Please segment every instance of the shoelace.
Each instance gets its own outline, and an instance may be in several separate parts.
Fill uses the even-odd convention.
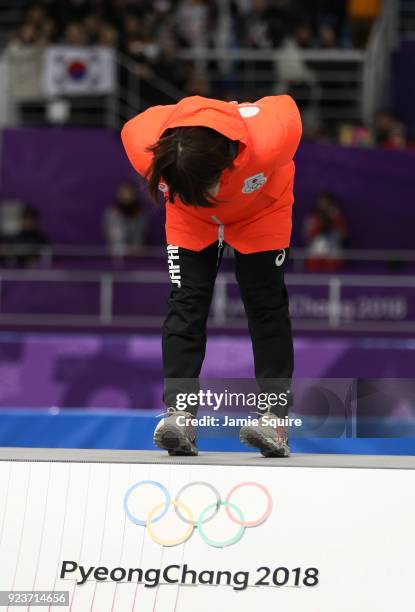
[[[171,416],[177,413],[181,413],[181,414],[193,417],[193,416],[195,416],[190,413],[185,411],[174,409],[176,408],[169,407],[166,411],[161,413],[155,416],[162,418],[160,417],[166,417]]]

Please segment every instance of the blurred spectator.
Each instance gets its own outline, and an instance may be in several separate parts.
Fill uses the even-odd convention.
[[[64,43],[71,46],[82,46],[87,44],[87,38],[86,31],[84,25],[80,22],[72,21],[66,26],[64,36]]]
[[[184,82],[186,75],[184,66],[176,61],[176,46],[174,38],[170,36],[163,39],[160,44],[159,53],[152,65],[155,73],[162,78],[169,81],[178,88],[183,88]]]
[[[99,40],[103,23],[101,18],[98,13],[90,13],[82,21],[84,29],[87,39],[90,44],[97,44]]]
[[[26,13],[25,22],[30,24],[38,30],[41,30],[48,16],[46,9],[42,4],[34,4],[29,7]]]
[[[347,10],[353,46],[357,48],[365,48],[367,44],[373,24],[380,12],[381,6],[381,0],[348,0]]]
[[[272,47],[272,41],[269,23],[267,18],[268,4],[266,0],[253,0],[251,4],[251,10],[245,20],[245,30],[244,37],[242,42],[244,46],[259,48],[268,48]]]
[[[413,143],[408,139],[406,126],[392,111],[386,110],[376,112],[374,125],[372,130],[363,125],[341,124],[339,132],[339,143],[344,146],[365,147],[365,148],[377,146],[381,148],[396,150],[405,150],[410,151],[414,150]]]
[[[47,236],[40,226],[39,219],[39,214],[37,210],[27,205],[22,214],[21,229],[15,239],[19,249],[18,262],[26,266],[31,263],[35,263],[39,258],[45,246],[49,244],[49,240]],[[21,247],[22,252],[19,251]]]
[[[297,100],[301,111],[303,122],[304,135],[310,134],[319,122],[316,104],[319,94],[316,75],[313,69],[308,66],[303,57],[302,50],[313,46],[313,34],[310,25],[306,22],[300,22],[296,28],[293,35],[286,38],[283,43],[281,49],[281,53],[276,63],[277,71],[277,82],[274,88],[275,93],[287,93],[292,96]]]
[[[20,230],[21,228],[21,222],[23,210],[26,208],[26,203],[18,198],[11,197],[0,198],[0,236],[4,239],[13,239]]]
[[[128,42],[140,36],[141,30],[140,26],[140,22],[137,16],[132,13],[127,12],[124,16],[122,24],[124,45],[123,50],[128,52]]]
[[[340,126],[339,135],[339,143],[344,146],[359,147],[366,148],[373,147],[374,143],[372,135],[369,129],[365,126],[359,125],[344,124]]]
[[[159,46],[166,36],[175,36],[177,46],[194,47],[204,47],[215,43],[224,46],[236,43],[240,46],[259,48],[278,48],[288,36],[296,38],[300,47],[310,47],[310,37],[314,44],[329,48],[343,43],[345,36],[345,4],[353,37],[359,47],[364,45],[373,22],[379,12],[380,0],[230,0],[230,13],[225,9],[219,0],[156,0],[152,2],[148,0],[43,0],[32,5],[26,12],[25,21],[33,26],[40,38],[65,40],[70,44],[95,44],[101,40],[110,39],[110,44],[114,46],[116,37],[110,25],[117,30],[123,47],[127,47],[131,39],[152,40],[154,45]],[[229,16],[230,20],[221,37],[218,33]],[[295,33],[297,27],[302,24],[304,28]],[[302,33],[305,39],[301,43]]]
[[[42,123],[45,115],[40,96],[42,53],[44,46],[50,42],[78,46],[98,44],[115,48],[129,58],[118,70],[120,90],[139,91],[135,105],[142,110],[151,105],[172,103],[183,95],[199,94],[221,98],[229,97],[248,100],[272,93],[289,93],[298,99],[304,116],[305,132],[310,134],[323,128],[321,118],[341,116],[345,107],[349,108],[350,90],[357,87],[354,80],[335,79],[331,76],[344,68],[344,62],[327,61],[327,71],[322,60],[317,66],[303,58],[303,50],[319,48],[329,50],[350,45],[350,33],[355,44],[360,47],[366,44],[370,29],[379,12],[380,0],[230,0],[226,3],[215,0],[39,0],[25,12],[25,23],[10,46],[18,67],[11,70],[17,99],[30,101],[23,123]],[[182,46],[197,49],[214,46],[225,48],[282,49],[278,60],[268,59],[235,61],[229,58],[214,61],[205,59],[202,54],[195,60],[177,60],[177,49]],[[405,129],[395,124],[388,147],[401,148],[405,146]],[[329,119],[328,133],[335,135],[338,127]],[[134,74],[141,78],[140,87],[133,88]],[[100,111],[99,122],[105,115]],[[38,98],[38,107],[32,103]]]
[[[320,32],[321,28],[327,26],[334,30],[336,42],[341,45],[346,37],[345,26],[346,8],[347,0],[304,0],[303,4],[303,8],[308,15],[310,15],[310,19],[312,26],[313,32],[317,33]]]
[[[104,230],[108,247],[112,255],[116,256],[133,255],[139,255],[143,250],[145,240],[146,224],[146,218],[140,202],[138,198],[136,187],[132,182],[125,181],[118,188],[114,204],[105,211],[103,223],[104,223]]]
[[[127,44],[127,54],[135,63],[135,72],[141,78],[140,89],[141,102],[143,107],[161,104],[171,104],[185,95],[190,95],[187,91],[187,85],[192,79],[194,71],[192,62],[177,62],[176,53],[177,48],[175,39],[167,33],[164,39],[158,41],[149,39],[145,40],[141,35],[134,35]],[[122,83],[125,82],[125,87],[128,87],[128,75],[121,71],[120,77]],[[203,88],[195,86],[195,92],[201,93]],[[201,74],[201,79],[205,78]],[[193,89],[189,86],[189,91]]]
[[[45,233],[41,228],[39,222],[39,214],[37,210],[30,206],[26,205],[22,210],[19,229],[16,233],[8,235],[3,235],[1,241],[3,263],[8,266],[19,265],[26,266],[37,262],[49,243],[49,239]]]
[[[407,149],[408,145],[406,133],[406,128],[404,124],[400,121],[396,121],[392,127],[390,131],[389,137],[384,146],[390,149],[400,150]]]
[[[203,73],[198,71],[199,70],[195,69],[190,72],[189,76],[184,85],[185,92],[187,96],[200,95],[200,96],[209,97],[210,93],[210,85],[209,80],[205,77]]]
[[[51,18],[49,17],[44,20],[40,32],[40,40],[46,43],[52,43],[56,42],[57,38],[57,29],[56,22]]]
[[[327,24],[320,26],[319,35],[319,47],[323,49],[332,49],[338,46],[335,29],[331,26]]]
[[[118,47],[119,39],[119,34],[117,29],[109,23],[102,23],[99,30],[97,41],[96,39],[97,44],[112,47]]]
[[[31,25],[35,30],[38,40],[46,42],[53,40],[57,33],[55,21],[49,15],[46,8],[43,4],[35,4],[30,6],[26,13],[25,22]]]
[[[306,267],[312,271],[332,271],[340,269],[343,265],[342,252],[347,240],[348,234],[347,224],[344,216],[340,209],[334,196],[327,192],[323,192],[318,196],[315,209],[306,219],[304,226],[304,238],[308,254],[306,261]]]
[[[313,38],[310,26],[306,23],[301,23],[295,30],[293,36],[286,37],[281,48],[281,56],[277,63],[278,69],[278,78],[283,90],[290,90],[291,85],[299,85],[311,83],[315,81],[315,76],[313,71],[309,68],[304,60],[302,53],[302,49],[309,48],[313,46]]]
[[[377,113],[375,117],[375,139],[377,144],[382,147],[390,149],[406,149],[408,145],[406,134],[406,129],[404,125],[393,112],[386,110],[382,110]]]
[[[268,48],[279,47],[286,38],[292,36],[297,25],[305,21],[307,14],[299,0],[253,0],[248,3],[248,10],[243,12],[239,6],[240,15],[237,18],[239,21],[238,29],[243,33],[239,38],[242,46],[258,48]]]
[[[95,11],[95,10],[101,3],[94,0],[46,0],[48,12],[57,22],[61,31],[63,31],[68,22],[73,21],[81,21],[88,15]]]
[[[314,47],[313,32],[311,26],[307,22],[303,22],[298,24],[294,31],[294,39],[297,47],[303,49],[308,49]]]
[[[29,102],[38,100],[42,98],[41,87],[42,61],[43,60],[44,44],[40,38],[36,27],[33,23],[25,22],[19,28],[16,35],[9,44],[6,50],[9,60],[11,93],[14,100],[19,103]]]
[[[176,14],[176,26],[180,43],[185,46],[194,47],[206,47],[208,40],[208,34],[210,30],[209,25],[209,3],[205,0],[180,0]]]

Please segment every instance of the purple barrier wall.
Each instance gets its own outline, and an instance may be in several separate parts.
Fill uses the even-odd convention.
[[[163,237],[163,212],[152,205],[146,192],[145,182],[134,172],[126,157],[118,134],[111,131],[97,129],[93,130],[50,128],[26,128],[3,131],[3,152],[0,168],[0,198],[20,198],[37,208],[42,213],[42,225],[53,242],[63,244],[98,244],[103,242],[101,218],[103,211],[113,201],[118,184],[124,180],[134,180],[147,209],[154,221],[150,226],[150,242],[159,243]]]
[[[118,185],[122,180],[136,176],[128,162],[122,148],[118,134],[103,130],[89,130],[50,128],[7,130],[3,131],[3,152],[0,170],[0,197],[15,197],[24,199],[42,211],[42,223],[54,242],[95,244],[102,242],[101,225],[102,211],[110,202]],[[415,208],[412,203],[415,190],[415,153],[349,149],[331,145],[303,142],[297,156],[296,202],[294,216],[293,245],[301,244],[301,226],[304,215],[312,206],[316,194],[322,189],[331,191],[339,198],[350,224],[353,246],[371,248],[414,248],[413,228],[415,221]],[[143,183],[136,179],[152,218],[150,242],[159,242],[163,235],[163,211],[155,209],[148,200]]]
[[[47,408],[51,407],[108,408],[116,409],[129,408],[162,409],[161,340],[159,336],[40,335],[36,334],[2,334],[0,338],[0,407]],[[295,378],[398,378],[414,376],[415,341],[344,339],[308,339],[297,337],[295,343],[296,366]],[[252,350],[248,337],[209,337],[206,359],[202,373],[204,379],[253,378]]]
[[[54,315],[61,317],[65,315],[88,317],[88,326],[99,325],[101,287],[97,281],[36,282],[28,280],[24,282],[8,281],[3,278],[1,285],[1,304],[0,321],[9,315],[24,315],[28,317],[39,315],[42,319],[31,319],[32,324],[41,323],[52,324],[50,317]],[[367,331],[384,333],[385,330],[407,332],[410,323],[415,330],[415,292],[412,286],[341,286],[337,317],[339,329],[362,329],[362,324]],[[164,269],[158,282],[137,284],[114,280],[112,287],[112,325],[126,325],[139,329],[148,328],[159,330],[167,311],[166,303],[170,290],[170,279]],[[315,329],[312,323],[320,323],[319,328],[336,334],[336,327],[330,327],[328,321],[331,310],[330,293],[327,281],[315,286],[292,282],[293,277],[287,277],[290,300],[290,310],[295,330],[306,323],[309,329]],[[220,293],[218,299],[214,296],[211,312],[216,334],[219,328],[225,330],[235,327],[247,329],[246,317],[238,285],[228,283]],[[399,274],[391,277],[396,284],[399,280]],[[58,326],[63,320],[54,318],[54,324]],[[340,281],[347,280],[348,275],[339,276]],[[72,325],[76,325],[78,319],[72,318]]]
[[[414,249],[415,243],[412,228],[415,222],[415,207],[413,203],[413,195],[415,188],[415,153],[381,150],[350,149],[331,145],[303,143],[296,158],[297,165],[296,180],[296,204],[294,208],[293,245],[301,244],[301,229],[303,216],[312,206],[316,194],[322,190],[328,190],[338,198],[350,226],[351,245],[356,248],[403,249]]]

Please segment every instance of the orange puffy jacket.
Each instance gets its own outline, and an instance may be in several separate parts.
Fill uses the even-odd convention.
[[[293,157],[301,136],[301,118],[296,104],[289,95],[265,97],[254,103],[237,104],[196,96],[187,97],[174,105],[158,106],[150,108],[129,121],[123,127],[121,135],[126,152],[133,166],[141,175],[145,175],[151,163],[152,154],[145,151],[147,147],[154,144],[166,129],[182,126],[202,126],[212,128],[230,139],[239,141],[238,153],[233,168],[222,173],[217,197],[220,202],[211,208],[190,206],[183,203],[176,197],[174,203],[166,202],[166,231],[167,243],[198,251],[217,241],[227,243],[242,253],[249,253],[288,247],[290,242],[292,219],[294,169]],[[161,191],[165,190],[165,185],[160,184]]]

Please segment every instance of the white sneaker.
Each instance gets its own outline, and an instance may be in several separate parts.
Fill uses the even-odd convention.
[[[198,455],[198,450],[196,446],[196,439],[195,428],[191,425],[177,423],[177,417],[195,418],[192,414],[184,411],[180,411],[169,409],[166,416],[159,422],[155,429],[153,438],[154,443],[157,447],[168,451],[169,455],[174,456],[194,456]]]
[[[274,427],[269,422],[269,412],[265,420],[262,415],[258,420],[259,425],[251,425],[243,426],[240,431],[240,441],[247,446],[259,449],[261,453],[264,457],[289,457],[291,453],[288,442],[288,436],[285,427],[278,425]]]

